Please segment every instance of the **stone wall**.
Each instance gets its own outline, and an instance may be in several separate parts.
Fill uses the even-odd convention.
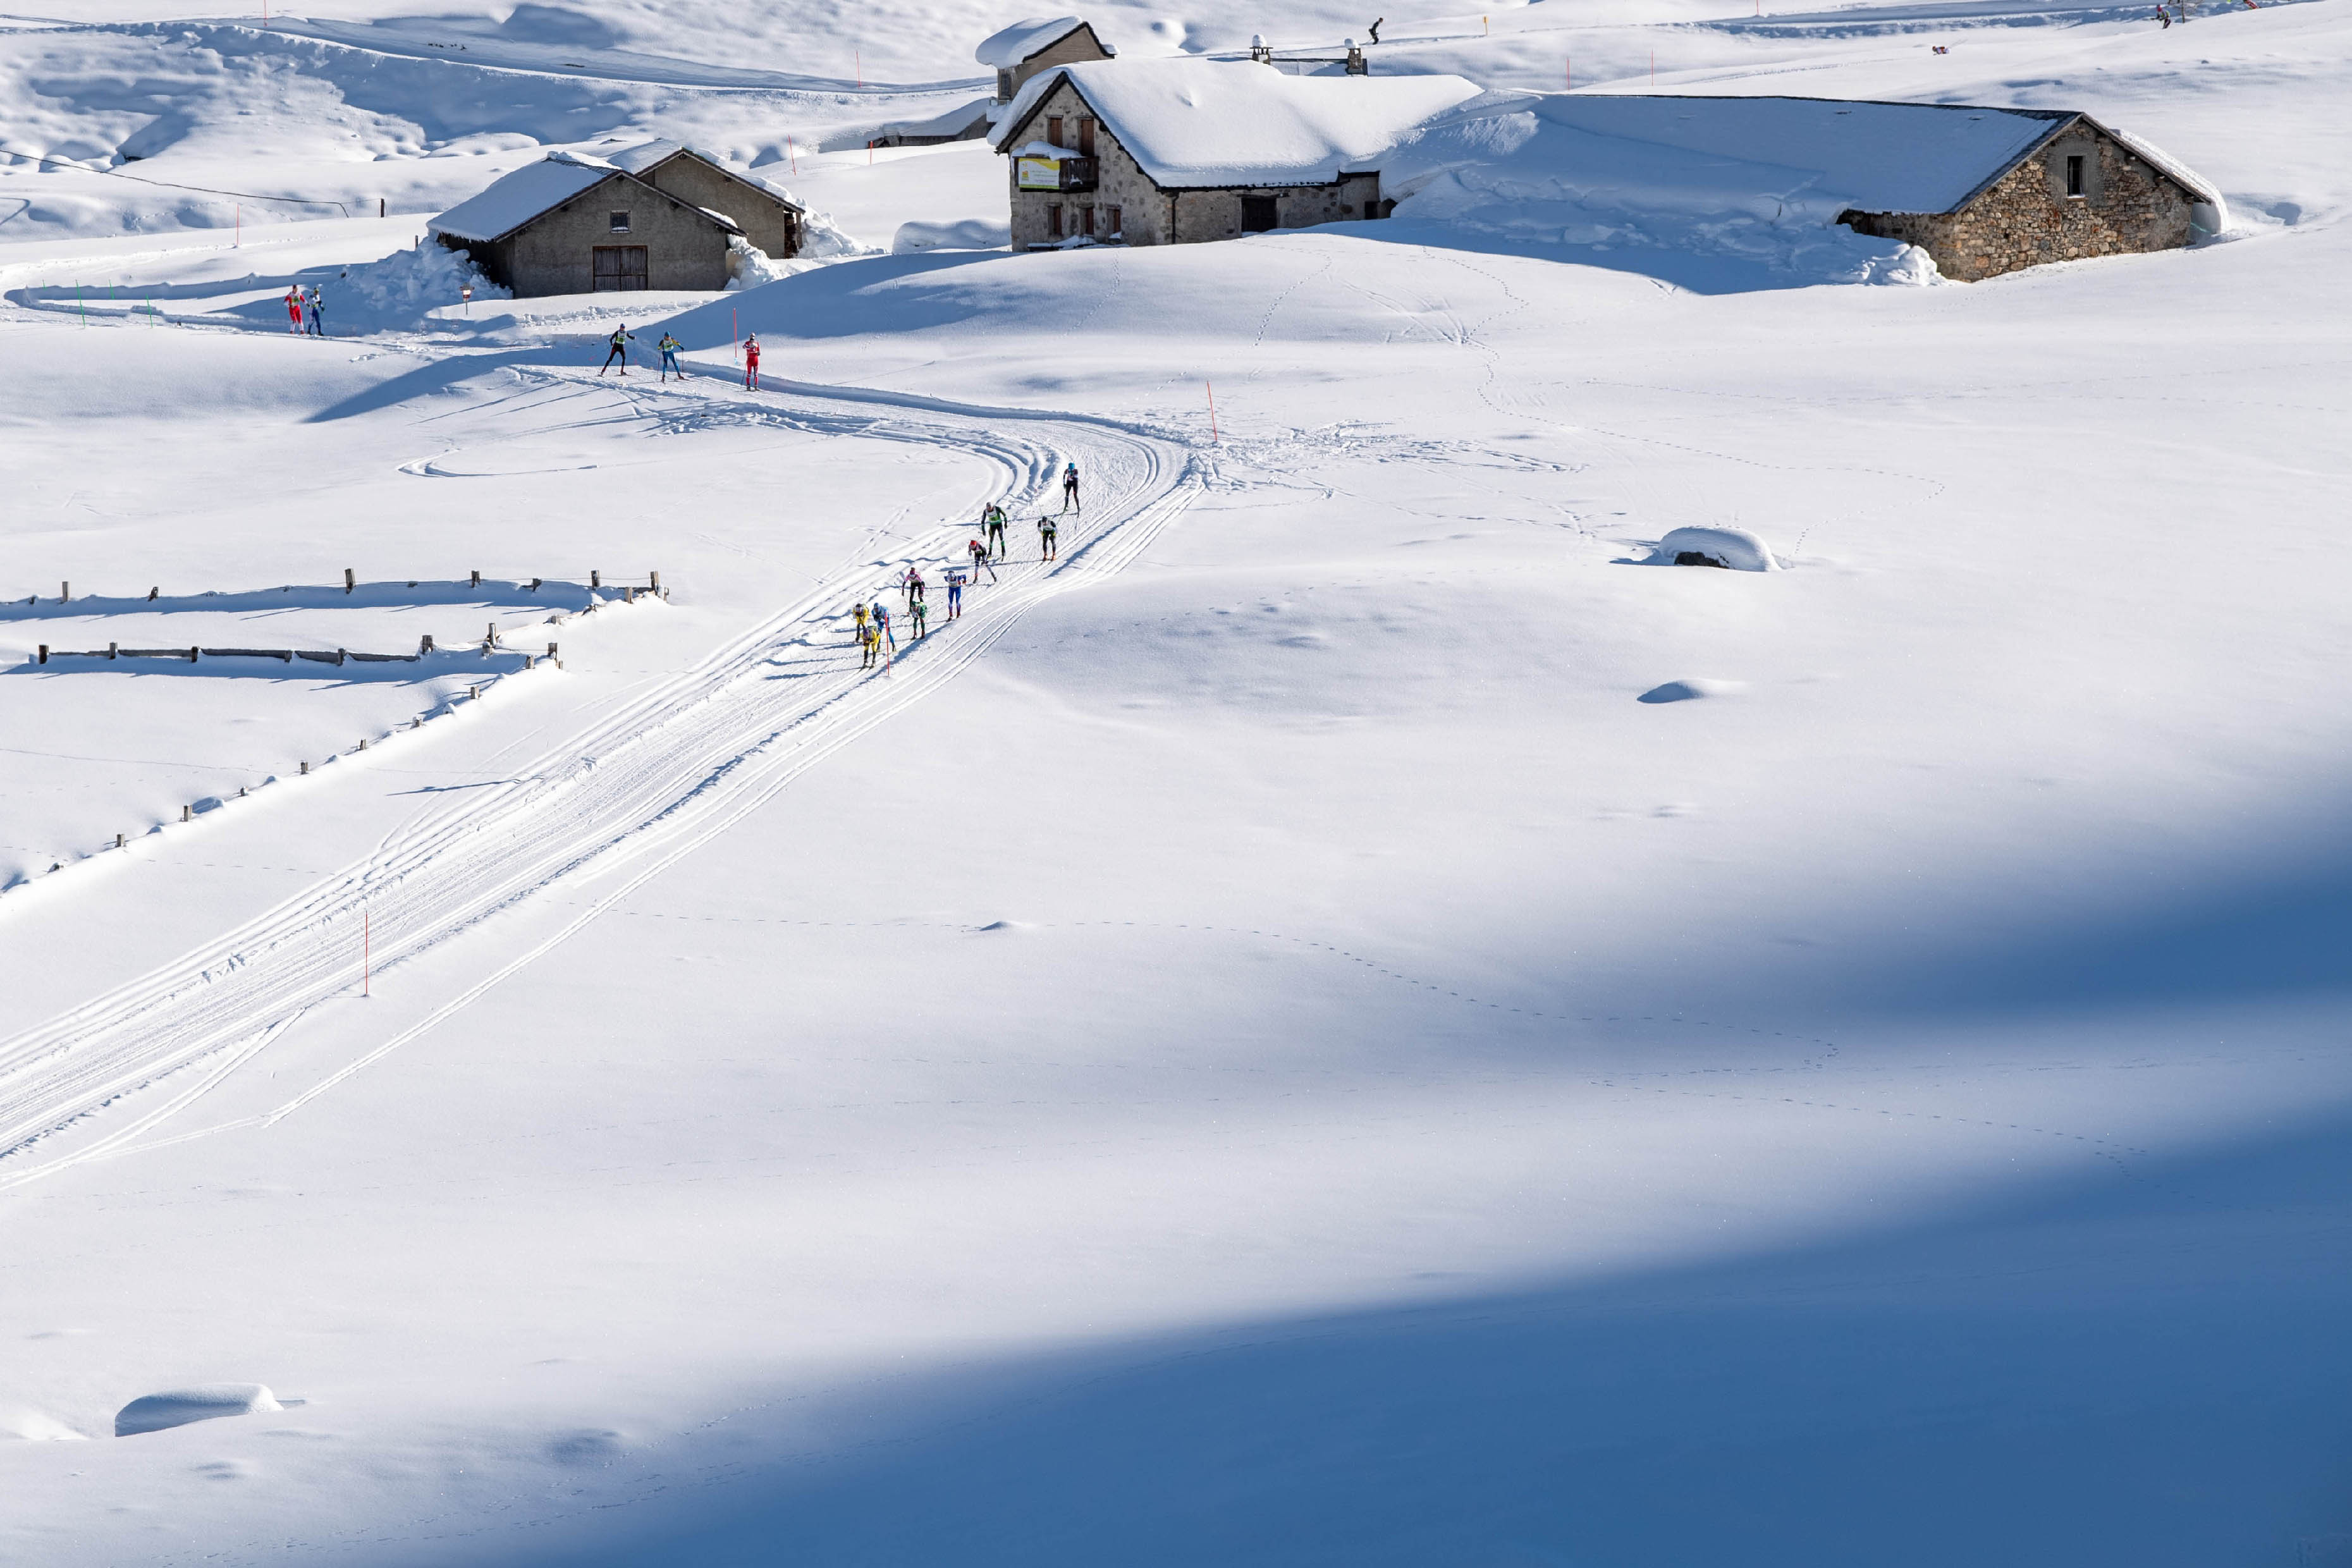
[[[1276,226],[1288,229],[1383,215],[1378,172],[1351,174],[1329,184],[1165,190],[1154,184],[1106,126],[1097,121],[1095,141],[1098,179],[1096,191],[1078,193],[1024,192],[1017,185],[1017,169],[1009,167],[1012,247],[1016,249],[1089,232],[1100,239],[1120,238],[1131,246],[1202,242],[1240,237],[1244,196],[1271,197],[1276,204]],[[1093,113],[1066,79],[1047,92],[1013,144],[1043,140],[1048,117],[1065,117],[1063,146],[1075,150],[1079,139],[1076,121]],[[1108,226],[1107,209],[1118,208],[1121,227],[1115,233]],[[1097,220],[1091,232],[1084,220],[1090,210]],[[1061,226],[1056,233],[1053,210],[1059,207]]]
[[[690,204],[726,214],[742,228],[749,242],[773,258],[785,259],[797,256],[800,246],[798,218],[792,206],[766,190],[688,153],[678,153],[645,173],[652,184]]]
[[[594,247],[606,245],[644,246],[647,250],[649,289],[719,291],[727,282],[728,234],[704,213],[643,183],[616,174],[544,214],[495,247],[467,247],[488,276],[520,298],[593,292]],[[610,214],[617,210],[630,214],[629,233],[612,233]]]
[[[2190,242],[2191,193],[2089,123],[2077,120],[1954,215],[1847,212],[1840,219],[1856,232],[1914,244],[1927,251],[1947,279],[1974,281],[2047,262],[2180,247]],[[2064,193],[2067,156],[2084,156],[2084,195],[2071,197]]]

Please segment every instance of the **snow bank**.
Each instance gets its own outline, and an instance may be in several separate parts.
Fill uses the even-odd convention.
[[[115,1436],[123,1436],[149,1433],[205,1420],[260,1412],[275,1412],[284,1408],[267,1386],[255,1384],[215,1384],[153,1394],[135,1399],[120,1410],[115,1419]]]
[[[1864,189],[1885,198],[1896,188],[1825,171],[1821,148],[1797,137],[1759,138],[1743,151],[1703,150],[1595,130],[1583,99],[1498,92],[1437,118],[1408,137],[1382,163],[1384,191],[1398,202],[1397,218],[1442,225],[1508,241],[1581,247],[1595,251],[1656,249],[1759,266],[1782,282],[1927,284],[1940,278],[1927,253],[1900,242],[1855,235],[1835,222]],[[1653,114],[1619,120],[1626,132],[1660,129]],[[1593,100],[1638,107],[1706,100]],[[1934,194],[1924,178],[1913,193]]]
[[[1681,561],[1684,555],[1697,555],[1716,565],[1739,571],[1769,572],[1782,569],[1761,538],[1755,533],[1737,528],[1692,526],[1673,529],[1660,540],[1647,563],[1656,564],[1698,564]]]
[[[476,300],[510,299],[509,291],[488,281],[467,255],[428,238],[383,259],[342,269],[336,281],[322,284],[328,321],[338,328],[384,329],[415,325],[434,309],[460,304],[464,287],[471,285]]]
[[[942,249],[982,250],[1003,247],[1010,245],[1009,225],[982,219],[970,219],[954,222],[911,221],[901,225],[893,238],[892,253],[900,255]]]
[[[1032,79],[999,121],[992,141],[1002,153],[1035,104],[1062,79],[1068,79],[1152,180],[1167,187],[1331,182],[1342,173],[1380,167],[1380,155],[1435,116],[1480,97],[1482,89],[1461,77],[1446,75],[1380,78],[1296,77],[1254,62],[1179,58],[1130,63],[1097,62],[1057,68]]]

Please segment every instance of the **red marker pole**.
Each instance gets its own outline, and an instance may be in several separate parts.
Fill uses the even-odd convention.
[[[363,998],[371,994],[372,976],[372,923],[369,912],[363,906]]]
[[[1219,436],[1213,399],[1213,384],[1204,380],[1204,385],[1207,389],[1208,404],[1212,424],[1213,444],[1221,444]]]
[[[740,358],[740,328],[737,322],[737,311],[735,308],[730,308],[730,334],[736,342],[733,352],[735,359],[739,363]]]
[[[789,134],[787,139],[788,155],[793,174],[796,178],[797,171],[796,152],[793,139]]]

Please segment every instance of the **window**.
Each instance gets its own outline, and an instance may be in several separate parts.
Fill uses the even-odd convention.
[[[630,213],[625,210],[615,210],[609,213],[609,232],[615,234],[627,234],[631,232]]]
[[[1103,232],[1106,237],[1116,237],[1123,235],[1122,211],[1119,205],[1109,205],[1103,209]]]
[[[1278,224],[1276,198],[1270,196],[1243,196],[1241,200],[1242,216],[1241,227],[1244,233],[1265,232],[1276,228]]]
[[[1063,145],[1064,116],[1048,116],[1046,122],[1046,140],[1052,144],[1057,147]]]
[[[1095,233],[1095,209],[1090,205],[1076,208],[1076,226],[1078,233],[1091,237]]]
[[[1058,239],[1064,237],[1063,218],[1063,207],[1058,204],[1049,204],[1046,208],[1047,232],[1050,238]]]
[[[2085,156],[2081,154],[2068,154],[2064,161],[2064,189],[2068,197],[2081,197],[2085,195]]]
[[[1081,117],[1076,121],[1077,151],[1081,155],[1091,158],[1096,155],[1096,135],[1097,122],[1093,118]]]
[[[593,247],[592,288],[595,291],[624,291],[643,290],[649,288],[649,247],[639,246],[598,246]]]

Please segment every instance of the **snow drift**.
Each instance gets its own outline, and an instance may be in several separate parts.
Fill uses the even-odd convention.
[[[1734,570],[1769,573],[1782,569],[1760,537],[1746,530],[1726,527],[1689,526],[1673,529],[1661,539],[1648,561],[1654,564],[1694,564],[1707,563]],[[1685,562],[1685,556],[1696,556],[1701,560]]]
[[[274,1412],[285,1408],[267,1386],[256,1384],[215,1384],[158,1393],[136,1398],[120,1411],[115,1419],[115,1436],[123,1436],[145,1434],[201,1421],[259,1412]]]

